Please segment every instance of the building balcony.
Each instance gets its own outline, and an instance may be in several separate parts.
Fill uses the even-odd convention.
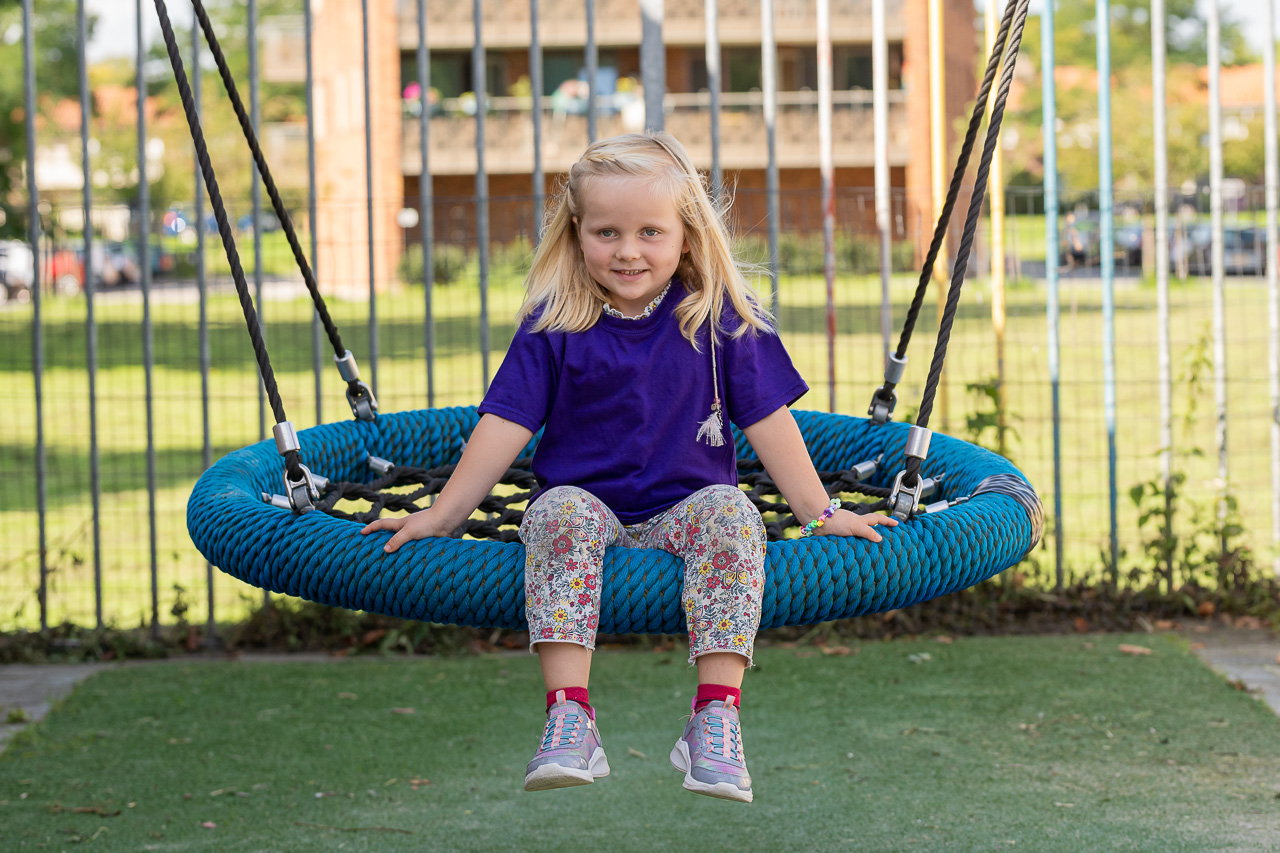
[[[528,174],[533,170],[533,132],[529,98],[491,98],[485,124],[485,169],[490,174]],[[761,170],[769,164],[762,95],[754,93],[725,93],[721,98],[720,147],[721,167],[726,170]],[[777,163],[780,168],[816,168],[819,164],[818,123],[818,97],[816,92],[779,92],[776,123]],[[430,118],[428,157],[432,175],[474,174],[477,170],[475,117],[464,113],[465,101],[442,101],[445,114]],[[874,164],[872,93],[859,90],[834,92],[832,122],[833,158],[835,167],[870,167]],[[666,95],[665,101],[665,128],[681,140],[700,169],[711,166],[710,96],[706,93]],[[588,144],[586,116],[550,108],[550,98],[543,99],[542,130],[542,166],[545,173],[566,173]],[[897,90],[889,92],[889,166],[907,165],[909,134],[904,92]],[[602,110],[596,121],[599,138],[643,129],[643,106],[633,101],[617,109]],[[403,122],[402,170],[405,175],[422,174],[419,118],[407,116]]]
[[[529,0],[484,0],[482,30],[486,48],[528,47],[530,40]],[[539,0],[539,36],[545,48],[582,46],[585,42],[586,18],[584,0]],[[462,2],[428,4],[427,39],[432,49],[470,49],[475,41],[471,3]],[[635,0],[595,0],[595,39],[600,46],[636,45],[640,42],[641,24],[639,5]],[[665,0],[662,40],[669,46],[705,44],[705,5],[703,0]],[[761,40],[760,0],[720,0],[718,8],[719,34],[722,45],[759,44]],[[785,44],[815,43],[817,36],[816,4],[809,0],[774,0],[774,29],[776,41]],[[834,42],[870,42],[872,0],[830,0],[830,34]],[[417,0],[400,0],[398,7],[400,48],[406,50],[415,49],[418,43]],[[902,7],[904,0],[888,0],[886,7],[887,38],[901,41],[905,32]]]

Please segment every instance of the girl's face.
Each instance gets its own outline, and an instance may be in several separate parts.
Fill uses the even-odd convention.
[[[638,315],[664,289],[676,271],[681,255],[689,251],[682,222],[674,202],[651,182],[639,177],[608,176],[589,179],[582,193],[582,216],[574,218],[586,266],[591,277],[609,293],[612,306],[628,316]]]

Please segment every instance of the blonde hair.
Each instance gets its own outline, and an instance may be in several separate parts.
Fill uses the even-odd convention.
[[[642,177],[667,190],[682,220],[689,251],[682,255],[675,273],[689,294],[675,308],[682,334],[698,349],[695,334],[710,320],[714,335],[722,335],[721,320],[726,298],[743,322],[730,333],[736,338],[749,330],[769,330],[769,314],[745,276],[754,269],[738,261],[732,254],[727,228],[683,145],[665,131],[622,135],[594,142],[572,167],[552,212],[525,282],[526,292],[516,323],[541,312],[532,329],[577,332],[590,328],[599,318],[609,293],[588,274],[574,220],[582,216],[583,191],[591,179],[601,177]]]

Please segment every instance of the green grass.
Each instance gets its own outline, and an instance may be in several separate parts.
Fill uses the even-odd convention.
[[[541,687],[535,662],[522,653],[448,659],[360,660],[326,663],[169,663],[109,670],[85,683],[41,724],[18,736],[0,760],[0,847],[33,851],[91,839],[102,850],[536,850],[558,848],[652,851],[679,850],[1260,850],[1280,846],[1280,719],[1200,664],[1177,638],[1097,636],[961,639],[950,645],[922,640],[862,645],[849,656],[826,656],[807,648],[764,648],[745,686],[744,735],[757,801],[750,806],[698,797],[684,791],[666,756],[681,727],[694,680],[679,646],[672,652],[607,652],[599,655],[592,688],[613,773],[590,787],[534,794],[520,790],[523,771],[541,727]],[[1137,658],[1117,651],[1121,642],[1146,644],[1154,654]]]
[[[98,420],[102,475],[102,566],[105,618],[127,625],[149,614],[151,549],[146,474],[146,425],[140,306],[104,298],[96,310],[99,329]],[[46,358],[44,392],[51,619],[92,624],[94,609],[84,300],[47,300],[43,317]],[[201,394],[194,305],[160,301],[153,306],[155,367],[153,419],[157,452],[156,559],[162,619],[181,585],[194,604],[188,618],[204,620],[204,562],[188,542],[184,503],[201,465]],[[1101,296],[1096,285],[1072,280],[1062,286],[1061,341],[1064,530],[1067,576],[1097,577],[1107,537],[1107,450],[1102,387]],[[0,629],[37,624],[38,560],[31,306],[15,306],[0,313],[0,397],[4,428],[0,436],[0,596]],[[1267,404],[1266,292],[1260,283],[1232,279],[1227,292],[1227,342],[1230,468],[1246,529],[1263,562],[1269,557],[1269,408]],[[1122,569],[1141,568],[1137,513],[1126,497],[1129,487],[1159,475],[1155,292],[1141,282],[1126,282],[1116,292],[1117,445],[1120,543],[1127,552]],[[1023,283],[1008,287],[1005,342],[1006,414],[1017,432],[1009,452],[1052,507],[1052,440],[1043,285]],[[210,298],[210,421],[214,457],[259,439],[258,382],[238,304],[229,294]],[[836,284],[835,410],[860,415],[880,380],[879,281],[872,276],[841,276]],[[998,369],[988,281],[968,281],[950,346],[945,386],[930,426],[965,437],[964,418],[982,404],[964,385],[991,379]],[[379,297],[378,392],[383,411],[420,408],[427,402],[422,290],[408,287]],[[460,281],[435,291],[435,405],[473,405],[482,397],[478,288]],[[798,407],[828,409],[825,282],[812,277],[783,280],[780,318],[785,344],[813,389]],[[268,341],[286,409],[299,428],[314,421],[310,302],[291,300],[264,304]],[[1211,383],[1193,392],[1186,377],[1175,386],[1175,411],[1180,419],[1198,405],[1198,420],[1174,435],[1179,451],[1203,450],[1178,462],[1188,473],[1187,494],[1204,503],[1216,492]],[[1196,279],[1171,288],[1174,375],[1178,374],[1208,329],[1211,301],[1209,283]],[[501,362],[522,292],[517,277],[496,277],[489,291],[490,375]],[[932,347],[936,297],[930,294],[917,330],[896,416],[904,419],[917,408]],[[347,347],[358,354],[365,379],[373,379],[365,303],[332,298],[329,304]],[[325,344],[321,352],[323,420],[344,419],[350,415]],[[241,596],[257,593],[219,574],[213,591],[220,619],[233,618],[244,611]],[[915,278],[895,276],[892,294],[895,326],[901,323]]]

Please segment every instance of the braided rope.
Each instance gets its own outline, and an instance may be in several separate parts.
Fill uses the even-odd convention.
[[[1006,60],[998,88],[975,182],[975,189],[970,201],[962,238],[952,276],[952,281],[916,423],[920,427],[927,427],[944,365],[950,336],[959,302],[978,220],[985,196],[987,182],[1020,47],[1030,0],[1009,0],[1009,5],[1016,5]],[[913,487],[919,480],[921,465],[920,457],[910,456],[906,461],[903,485]]]
[[[255,356],[271,408],[277,423],[287,421],[287,417],[262,334],[260,323],[249,292],[244,272],[202,130],[199,118],[164,0],[154,0],[163,33],[167,51],[177,81],[185,115],[190,129],[202,175],[212,204],[220,236],[226,253]],[[285,465],[290,477],[297,481],[303,479],[298,451],[289,450],[285,455]]]

